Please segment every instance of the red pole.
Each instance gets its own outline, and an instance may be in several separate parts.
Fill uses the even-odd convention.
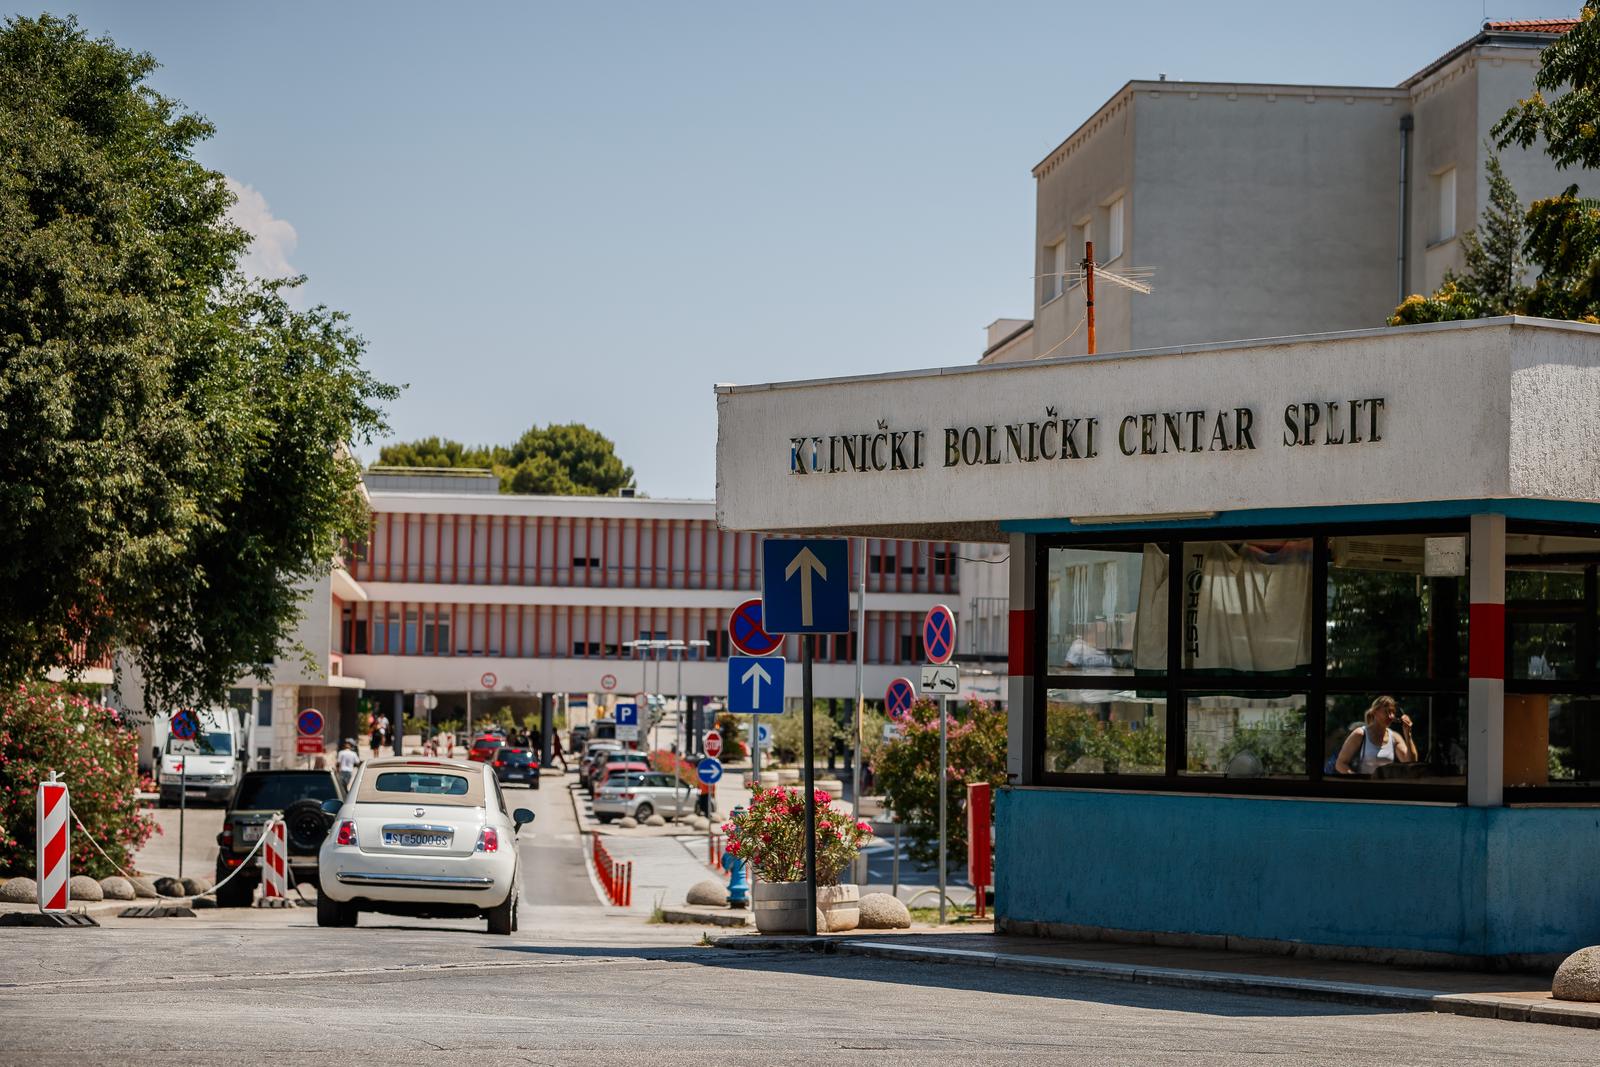
[[[1093,247],[1092,241],[1086,241],[1084,262],[1086,307],[1087,354],[1092,355],[1096,353],[1096,332]]]

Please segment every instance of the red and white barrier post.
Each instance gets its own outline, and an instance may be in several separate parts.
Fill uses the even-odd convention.
[[[287,898],[287,854],[286,825],[281,817],[276,817],[269,822],[264,832],[262,896],[266,900]]]
[[[70,802],[67,784],[58,780],[57,772],[51,772],[50,780],[39,783],[36,805],[37,898],[39,911],[46,914],[68,912],[70,903],[69,880],[70,831],[69,826]]]

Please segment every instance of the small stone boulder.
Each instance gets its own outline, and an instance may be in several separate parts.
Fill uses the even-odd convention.
[[[154,884],[150,879],[142,877],[135,877],[129,880],[138,899],[154,899],[158,895]]]
[[[1552,988],[1552,997],[1562,1000],[1589,1002],[1600,1002],[1600,946],[1592,946],[1581,949],[1570,956],[1560,965],[1554,977]]]
[[[214,879],[203,876],[183,879],[184,892],[189,895],[200,894],[210,891],[214,885]]]
[[[631,816],[624,816],[618,822],[619,827],[627,829],[636,828],[639,824],[637,820]]]
[[[11,903],[37,903],[37,888],[35,880],[27,877],[13,877],[0,884],[0,902]]]
[[[895,897],[886,893],[871,893],[861,896],[859,903],[860,920],[859,927],[869,929],[903,929],[911,926],[911,917],[905,904]]]
[[[69,894],[73,900],[93,902],[104,900],[104,894],[98,881],[88,876],[78,875],[71,878],[69,882]]]
[[[697,883],[690,888],[686,896],[686,902],[691,905],[722,907],[727,905],[728,895],[727,888],[721,883],[715,880],[708,879]]]
[[[652,814],[646,820],[645,825],[652,827],[662,827],[666,825],[666,820],[661,814]]]
[[[705,818],[700,816],[695,816],[690,820],[690,824],[693,829],[697,831],[703,831],[707,829],[709,824]]]
[[[104,898],[110,900],[136,900],[136,894],[133,886],[130,881],[119,876],[111,876],[100,880],[100,885]]]
[[[154,887],[158,895],[165,897],[180,897],[186,895],[186,891],[183,882],[175,878],[169,877],[163,877],[155,880]]]

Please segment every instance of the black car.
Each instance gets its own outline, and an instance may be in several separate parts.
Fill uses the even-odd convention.
[[[281,812],[285,818],[290,870],[295,883],[317,884],[318,853],[332,820],[322,809],[323,801],[343,798],[346,792],[331,770],[278,770],[247,772],[229,799],[218,841],[220,848],[215,870],[218,883],[241,866],[262,835],[263,828],[272,815]],[[258,850],[244,870],[217,891],[218,907],[242,907],[251,905],[254,888],[261,882],[261,854]]]
[[[540,780],[540,766],[537,752],[531,749],[506,745],[495,752],[492,763],[499,781],[503,784],[521,783],[535,789],[539,788]]]

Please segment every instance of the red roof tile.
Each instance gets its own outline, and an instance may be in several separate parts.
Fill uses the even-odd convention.
[[[1557,19],[1491,20],[1483,25],[1486,31],[1564,34],[1579,24],[1577,18]]]

